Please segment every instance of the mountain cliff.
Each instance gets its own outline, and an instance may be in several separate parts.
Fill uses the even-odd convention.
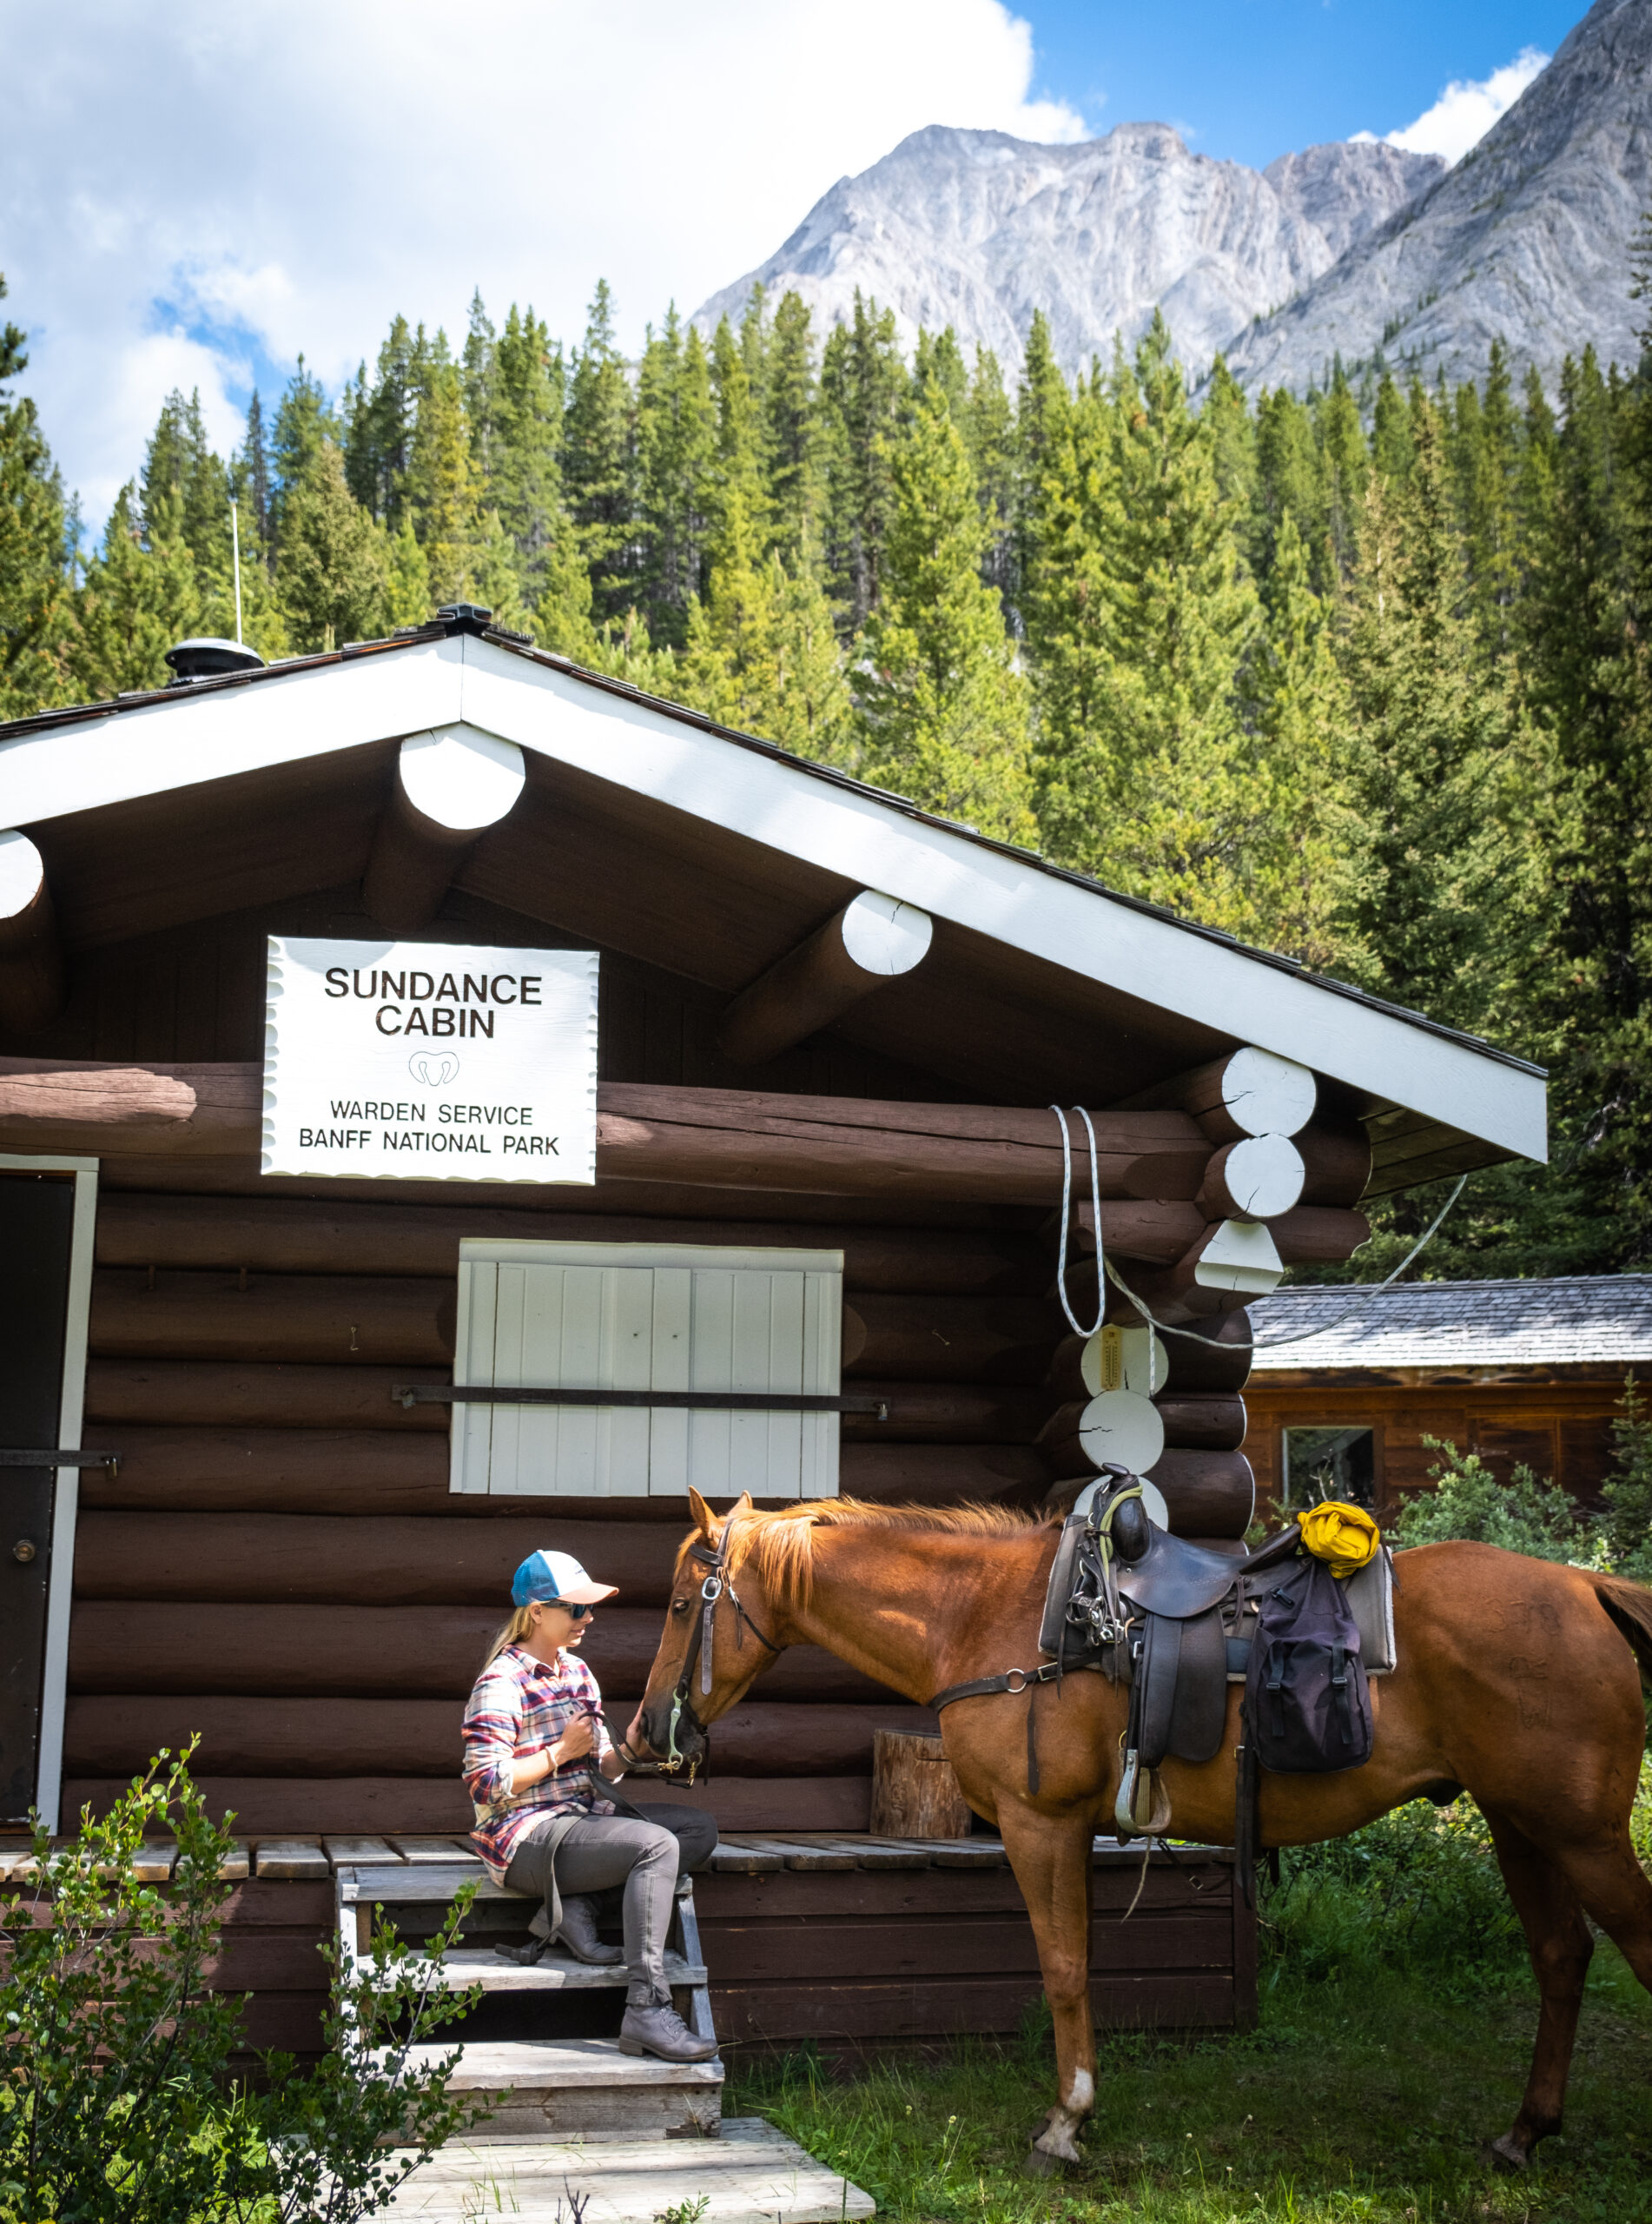
[[[1518,365],[1535,364],[1551,389],[1562,359],[1592,341],[1603,361],[1634,362],[1645,309],[1628,298],[1629,242],[1652,195],[1652,0],[1598,0],[1544,70],[1463,161],[1382,225],[1368,230],[1302,295],[1236,339],[1227,352],[1232,367],[1247,386],[1302,387],[1324,373],[1338,352],[1350,368],[1383,354],[1393,367],[1416,368],[1430,383],[1443,370],[1449,381],[1483,376],[1492,339],[1503,336]]]
[[[894,311],[902,345],[910,349],[920,328],[955,329],[967,350],[983,344],[1014,374],[1034,309],[1046,311],[1060,360],[1072,370],[1110,353],[1116,332],[1131,342],[1161,307],[1184,361],[1196,369],[1252,321],[1310,289],[1348,249],[1384,226],[1444,170],[1439,159],[1367,141],[1321,146],[1276,160],[1265,173],[1193,153],[1166,125],[1133,122],[1080,145],[1038,145],[992,131],[932,127],[912,135],[872,168],[831,188],[774,256],[702,305],[694,321],[709,329],[724,312],[737,317],[756,282],[777,295],[794,288],[814,310],[817,329],[851,316],[856,288]]]

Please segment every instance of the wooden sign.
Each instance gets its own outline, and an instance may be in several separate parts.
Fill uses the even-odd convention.
[[[595,1182],[598,959],[596,952],[269,937],[261,1168],[266,1175],[589,1184]]]

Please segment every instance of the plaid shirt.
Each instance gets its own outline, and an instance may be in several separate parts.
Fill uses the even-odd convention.
[[[613,1749],[603,1718],[600,1690],[591,1671],[576,1654],[563,1649],[554,1665],[544,1665],[518,1645],[506,1645],[485,1669],[472,1693],[463,1720],[463,1779],[474,1804],[473,1843],[494,1881],[502,1882],[518,1843],[547,1815],[615,1811],[610,1803],[594,1801],[589,1784],[589,1769]],[[582,1711],[594,1720],[598,1745],[517,1794],[513,1786],[513,1764],[552,1746]]]

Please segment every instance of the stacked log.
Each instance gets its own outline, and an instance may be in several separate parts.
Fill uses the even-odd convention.
[[[105,1195],[100,1214],[87,1373],[87,1425],[120,1449],[119,1476],[89,1469],[82,1484],[65,1745],[66,1800],[103,1800],[157,1749],[201,1733],[195,1766],[215,1803],[236,1807],[245,1828],[453,1829],[465,1819],[455,1743],[461,1704],[505,1613],[511,1569],[539,1546],[565,1548],[620,1587],[619,1601],[596,1616],[586,1645],[618,1728],[628,1721],[646,1680],[688,1510],[681,1500],[452,1496],[446,1407],[393,1401],[398,1384],[451,1380],[457,1245],[461,1233],[842,1247],[846,1257],[848,1380],[887,1401],[889,1420],[846,1415],[839,1481],[843,1493],[875,1500],[1036,1499],[1046,1477],[1034,1440],[1050,1406],[1041,1383],[1061,1326],[1033,1214],[926,1207],[933,1225],[714,1218],[714,1193],[694,1221],[618,1214],[606,1187],[591,1211],[386,1203],[125,1191]],[[747,1822],[800,1828],[865,1825],[876,1731],[932,1729],[933,1718],[819,1651],[800,1647],[769,1665],[715,1738],[716,1779]]]

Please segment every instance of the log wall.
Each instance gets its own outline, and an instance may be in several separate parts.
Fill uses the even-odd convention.
[[[618,1211],[611,1184],[534,1206],[456,1203],[452,1189],[413,1185],[377,1202],[261,1194],[252,1168],[215,1166],[214,1193],[106,1187],[100,1204],[87,1388],[87,1435],[121,1452],[118,1479],[89,1470],[83,1481],[69,1654],[66,1797],[101,1801],[155,1751],[200,1733],[197,1774],[247,1830],[453,1830],[468,1819],[457,1772],[459,1711],[506,1605],[511,1569],[540,1544],[568,1550],[622,1589],[622,1602],[598,1617],[588,1654],[621,1724],[644,1688],[687,1506],[675,1499],[456,1499],[448,1491],[447,1409],[393,1403],[393,1383],[451,1380],[458,1241],[466,1233],[843,1246],[846,1260],[847,1380],[888,1400],[890,1419],[845,1416],[841,1488],[865,1499],[1039,1504],[1061,1467],[1048,1441],[1065,1324],[1054,1298],[1050,1234],[1034,1213],[995,1207],[927,1208],[927,1226],[823,1217],[756,1219],[750,1193],[700,1190],[697,1219]],[[730,1826],[865,1828],[874,1731],[931,1727],[931,1717],[819,1651],[788,1654],[717,1732],[710,1804]],[[1233,1533],[1249,1512],[1241,1384],[1248,1353],[1238,1344],[1179,1360],[1162,1403],[1172,1445],[1154,1473],[1188,1533]]]

